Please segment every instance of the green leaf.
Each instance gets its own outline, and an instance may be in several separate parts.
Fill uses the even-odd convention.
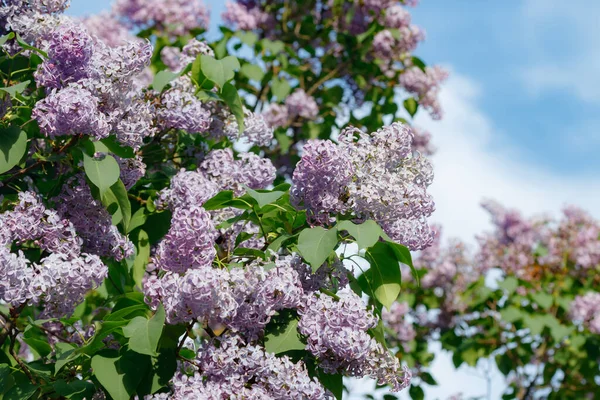
[[[552,295],[549,294],[544,292],[538,292],[531,295],[532,300],[536,303],[543,309],[545,310],[549,308],[553,303],[553,299]]]
[[[16,94],[20,94],[27,88],[31,81],[27,80],[28,81],[21,82],[15,85],[8,87],[0,87],[0,91],[3,91],[7,93],[13,98],[15,98]]]
[[[139,208],[132,216],[129,225],[128,233],[144,225],[148,217],[146,213],[146,209],[144,208]]]
[[[419,104],[418,103],[413,97],[406,99],[404,102],[404,106],[408,113],[409,113],[413,118],[416,113],[418,109]]]
[[[429,385],[434,386],[438,385],[438,384],[431,374],[427,372],[422,372],[419,376],[421,379],[422,380]]]
[[[424,392],[422,388],[420,386],[412,385],[409,389],[409,394],[412,400],[423,400],[424,398]]]
[[[244,111],[242,102],[236,89],[231,83],[225,83],[220,93],[221,98],[225,101],[233,115],[235,116],[238,127],[239,132],[241,133],[245,130],[244,117]]]
[[[55,382],[53,386],[57,394],[64,397],[68,399],[78,400],[82,400],[88,398],[92,398],[96,390],[93,383],[88,381],[76,380],[69,382],[61,379]]]
[[[406,246],[396,243],[390,240],[385,241],[393,250],[397,260],[401,263],[408,266],[411,270],[411,272],[416,281],[417,285],[420,285],[420,274],[416,269],[413,264],[412,257],[410,252]],[[387,236],[383,231],[383,237]]]
[[[123,146],[118,142],[115,136],[111,136],[100,141],[108,150],[114,154],[122,158],[134,158],[135,154],[132,148]]]
[[[10,379],[11,367],[7,364],[0,364],[0,395],[2,392],[3,394],[2,389],[7,387],[9,383]]]
[[[103,195],[119,180],[120,172],[119,166],[116,160],[111,155],[107,155],[102,159],[95,159],[84,152],[83,154],[84,168],[86,175],[90,180],[99,190],[101,196]]]
[[[0,128],[0,174],[7,172],[19,163],[27,149],[27,134],[17,126],[10,126],[9,128]]]
[[[337,228],[332,228],[328,230],[321,227],[315,227],[313,228],[307,228],[302,231],[298,238],[298,250],[300,254],[312,267],[313,271],[316,271],[326,260],[331,253],[335,248],[337,244]]]
[[[34,394],[37,391],[38,387],[29,382],[24,382],[14,386],[5,393],[2,400],[27,400],[31,398]]]
[[[6,35],[1,36],[0,39],[0,46],[4,45],[7,41],[14,38],[15,37],[15,33],[13,32],[11,32]]]
[[[62,368],[71,361],[72,361],[81,355],[75,352],[76,347],[68,343],[59,342],[55,344],[56,356],[55,371],[55,375],[59,373]]]
[[[222,191],[215,195],[215,196],[208,200],[203,204],[203,208],[210,211],[227,207],[226,203],[234,199],[233,193],[230,189],[225,191]]]
[[[297,329],[298,322],[297,318],[287,311],[272,319],[267,328],[265,338],[265,350],[270,353],[277,354],[293,350],[305,350],[305,344],[301,342]]]
[[[263,49],[270,52],[273,56],[274,55],[284,50],[285,45],[282,41],[278,40],[273,41],[268,39],[262,39],[261,42]]]
[[[157,354],[156,351],[165,321],[165,313],[164,308],[161,304],[152,318],[148,319],[139,316],[134,318],[127,326],[123,327],[123,332],[125,337],[129,338],[129,348],[138,353],[153,356]]]
[[[273,80],[271,86],[272,94],[277,97],[277,99],[281,101],[281,100],[285,99],[288,94],[290,93],[291,89],[290,85],[289,84],[286,80],[277,78]]]
[[[370,281],[374,297],[389,310],[391,306],[397,298],[400,293],[401,287],[401,274],[399,264],[393,249],[388,243],[378,242],[365,253],[372,267],[367,272],[366,278]]]
[[[134,394],[139,383],[144,376],[149,367],[150,361],[148,357],[140,355],[134,352],[127,352],[120,356],[114,351],[106,351],[94,356],[91,361],[91,366],[95,376],[103,387],[114,400],[128,400]]]
[[[102,196],[102,202],[109,211],[113,217],[112,222],[114,225],[122,222],[125,232],[130,232],[129,226],[131,219],[131,204],[128,197],[127,191],[122,181],[119,178],[116,183],[111,186]]]
[[[260,66],[251,64],[245,64],[241,67],[240,72],[247,77],[252,80],[259,82],[261,81],[265,74],[263,70],[262,70]]]
[[[154,77],[152,84],[152,88],[157,92],[161,92],[171,81],[179,76],[179,73],[173,72],[169,70],[164,70],[158,72]]]
[[[28,344],[31,349],[32,349],[41,356],[44,357],[48,355],[52,352],[52,347],[48,344],[47,339],[42,333],[39,328],[29,325],[25,330],[23,334],[23,341]]]
[[[372,220],[368,220],[363,223],[358,225],[350,221],[342,221],[337,225],[338,231],[345,230],[352,236],[354,237],[358,245],[359,249],[363,249],[371,247],[378,241],[382,234],[382,230],[376,222]]]
[[[334,395],[337,400],[343,400],[343,392],[344,388],[343,381],[343,376],[340,374],[328,374],[318,369],[318,378],[322,385],[327,389]]]
[[[143,280],[148,262],[150,254],[150,243],[148,235],[144,230],[139,230],[135,236],[131,238],[136,245],[136,254],[133,266],[133,279],[137,287],[142,288],[143,286]]]
[[[218,60],[212,57],[205,55],[200,55],[201,65],[201,71],[208,79],[215,83],[218,87],[223,88],[225,84],[235,77],[235,71],[241,67],[237,58],[233,56],[228,56],[222,59]]]
[[[256,33],[245,31],[237,31],[235,34],[242,42],[251,47],[255,45],[258,40],[258,36]]]
[[[517,278],[510,276],[508,276],[502,281],[498,283],[498,286],[503,289],[507,291],[509,295],[512,295],[518,286],[519,284]]]
[[[245,187],[247,194],[254,199],[255,199],[258,204],[258,207],[261,208],[269,204],[273,203],[286,193],[282,191],[269,191],[265,190],[257,191],[247,187]]]
[[[508,322],[512,323],[521,319],[524,317],[524,313],[519,309],[511,306],[507,308],[500,311],[501,318],[505,321]]]

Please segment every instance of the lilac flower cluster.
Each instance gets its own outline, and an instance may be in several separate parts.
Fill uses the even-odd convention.
[[[37,84],[53,90],[48,91],[46,98],[36,104],[32,116],[39,122],[41,132],[51,138],[64,135],[87,134],[99,140],[114,132],[122,143],[137,149],[143,144],[143,138],[155,134],[153,106],[144,100],[140,89],[142,84],[140,78],[148,65],[152,54],[152,47],[149,42],[138,40],[113,47],[91,37],[84,26],[71,20],[66,20],[53,30],[47,45],[48,59],[41,64],[35,74]]]
[[[171,399],[218,399],[229,398],[274,399],[280,400],[287,399],[330,400],[334,398],[315,378],[310,378],[306,367],[303,362],[293,363],[287,356],[277,357],[267,352],[260,346],[246,344],[236,335],[227,335],[205,343],[199,350],[196,364],[200,366],[201,371],[195,371],[193,375],[180,374],[173,380],[174,393]]]
[[[107,269],[98,256],[91,254],[81,253],[81,239],[77,237],[73,225],[68,221],[60,218],[56,212],[45,208],[36,195],[30,192],[20,192],[19,201],[13,210],[0,214],[0,224],[2,231],[0,238],[0,299],[14,307],[29,302],[36,304],[44,303],[43,317],[59,317],[70,314],[88,291],[100,285],[107,274]],[[16,254],[9,251],[12,244],[22,245],[27,242],[34,244],[49,254],[38,263],[30,262],[20,249]]]
[[[209,268],[216,254],[214,243],[217,233],[214,227],[209,213],[201,207],[197,206],[177,207],[173,213],[171,225],[168,232],[158,245],[153,259],[156,266],[161,269],[178,273],[183,273],[190,269]]]
[[[413,155],[411,144],[413,135],[409,127],[398,122],[369,135],[353,127],[341,131],[338,146],[328,141],[315,141],[307,143],[305,152],[294,173],[290,199],[294,205],[307,210],[309,218],[316,223],[328,222],[329,214],[350,212],[359,220],[372,219],[379,223],[390,237],[414,250],[425,248],[432,243],[433,234],[425,219],[434,211],[434,203],[427,190],[433,179],[433,168],[427,159],[418,154]]]
[[[193,171],[180,170],[171,180],[170,187],[161,191],[156,202],[157,206],[161,208],[169,207],[173,210],[180,207],[193,206],[200,206],[209,199],[218,193],[218,185],[207,178],[203,172]]]
[[[290,199],[293,205],[307,210],[307,218],[314,223],[329,223],[332,219],[331,214],[346,212],[348,207],[346,203],[348,195],[348,187],[354,174],[354,167],[341,147],[328,140],[310,140],[303,146],[303,155],[293,174],[293,185],[290,191]]]
[[[505,209],[495,202],[488,202],[483,205],[492,215],[492,219],[496,228],[495,232],[479,236],[480,250],[475,263],[481,270],[486,271],[492,268],[499,268],[522,279],[538,280],[539,266],[544,266],[543,270],[558,272],[568,265],[569,274],[576,276],[583,276],[600,263],[600,243],[598,239],[600,232],[600,224],[584,211],[575,207],[568,207],[563,210],[563,218],[556,222],[546,217],[526,219],[517,211]]]
[[[89,187],[82,174],[72,178],[63,185],[61,193],[52,200],[56,205],[58,214],[72,223],[77,233],[83,240],[82,248],[87,252],[106,257],[111,257],[119,261],[134,254],[134,247],[132,242],[118,231],[117,227],[112,224],[112,217],[101,202],[93,198]]]
[[[129,28],[146,28],[151,26],[167,32],[174,36],[180,36],[184,35],[192,30],[200,28],[204,29],[208,28],[209,22],[209,13],[205,6],[198,0],[117,0],[113,6],[112,13],[126,24]]]
[[[412,128],[413,134],[413,139],[412,144],[413,152],[418,152],[426,156],[431,156],[435,153],[436,149],[431,142],[431,135],[429,132],[417,127],[413,126]]]
[[[584,295],[575,297],[575,298],[571,304],[570,313],[571,318],[576,322],[583,323],[593,334],[600,334],[600,293],[594,292],[590,292]]]
[[[415,95],[418,99],[420,105],[426,108],[434,119],[441,119],[442,115],[441,107],[439,103],[438,96],[440,88],[440,84],[448,78],[448,72],[441,67],[437,66],[431,67],[427,67],[424,71],[418,67],[413,66],[400,75],[399,81],[406,91]]]
[[[207,177],[218,185],[220,190],[232,190],[239,195],[244,192],[243,185],[247,186],[253,189],[258,189],[265,188],[273,183],[276,175],[276,170],[272,163],[269,159],[263,158],[253,153],[241,153],[236,161],[230,148],[219,150],[214,150],[210,152],[200,166],[199,170],[205,173]]]
[[[119,165],[120,169],[120,178],[124,184],[125,188],[128,190],[132,188],[146,173],[146,164],[142,160],[140,156],[136,156],[133,158],[122,158],[115,155],[115,158]]]
[[[213,115],[213,120],[210,129],[211,136],[217,139],[226,138],[234,142],[240,140],[253,145],[262,146],[269,146],[272,141],[274,132],[265,115],[252,112],[244,107],[244,131],[240,132],[238,124],[234,115],[227,109],[220,105],[215,105],[212,107]]]
[[[255,2],[235,2],[227,1],[225,5],[226,9],[222,15],[223,20],[230,25],[235,26],[242,30],[253,30],[266,27],[273,23],[273,17],[269,14],[261,10],[259,5]]]
[[[409,314],[410,309],[407,303],[394,302],[392,305],[390,310],[383,310],[382,315],[382,319],[387,327],[393,331],[394,335],[394,342],[402,346],[405,351],[409,351],[408,343],[416,338],[416,332],[412,324],[406,318]]]
[[[204,133],[209,129],[211,122],[211,114],[204,106],[202,102],[196,98],[193,94],[177,88],[173,88],[164,92],[161,96],[160,101],[161,105],[157,111],[157,115],[161,129],[179,129],[184,130],[190,133]]]
[[[377,325],[377,318],[370,312],[366,310],[360,298],[355,293],[348,289],[337,292],[339,299],[335,301],[331,296],[313,294],[307,298],[305,306],[299,309],[300,319],[298,326],[298,331],[307,337],[307,349],[319,359],[321,368],[327,373],[336,373],[341,372],[346,375],[359,377],[370,376],[376,379],[381,384],[390,384],[396,392],[408,386],[410,382],[410,375],[407,371],[401,373],[398,360],[366,332]]]
[[[184,69],[186,66],[194,61],[198,55],[207,55],[213,57],[215,56],[214,51],[204,42],[193,38],[180,50],[179,48],[167,46],[161,50],[161,59],[166,66],[174,72],[178,72]]]
[[[316,101],[312,96],[308,94],[302,89],[296,89],[293,93],[286,98],[285,103],[288,116],[292,118],[300,117],[309,120],[314,120],[318,116],[319,110]]]
[[[127,43],[140,40],[140,39],[130,33],[129,29],[109,13],[105,12],[86,17],[81,21],[89,33],[95,40],[99,40],[110,47],[118,47]]]

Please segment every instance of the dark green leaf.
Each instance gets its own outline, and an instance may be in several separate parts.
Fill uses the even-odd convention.
[[[378,242],[365,253],[372,267],[366,272],[366,279],[370,281],[374,297],[389,310],[394,301],[397,299],[401,289],[401,276],[399,264],[393,249],[388,243]]]
[[[96,390],[95,385],[91,382],[79,380],[75,380],[70,382],[66,382],[65,380],[59,380],[54,383],[54,389],[56,393],[68,399],[78,400],[82,400],[88,398],[92,398]]]
[[[244,114],[243,105],[238,93],[235,87],[229,83],[225,83],[220,93],[221,98],[223,99],[228,106],[232,114],[235,116],[238,127],[240,133],[244,131],[245,127],[244,122]]]
[[[333,375],[325,373],[319,370],[318,374],[318,378],[322,385],[327,389],[334,395],[337,400],[343,400],[343,393],[344,387],[343,382],[343,378],[341,374],[335,374]]]
[[[274,318],[268,326],[265,335],[265,350],[270,353],[277,354],[293,350],[305,350],[305,344],[301,341],[297,330],[298,320],[290,313],[281,313],[279,316]]]
[[[409,389],[409,394],[412,400],[423,400],[424,398],[424,392],[422,388],[420,386],[412,385]]]
[[[213,197],[204,203],[203,208],[207,210],[214,210],[227,207],[226,203],[230,201],[234,198],[233,193],[231,190],[221,191]]]
[[[27,150],[27,134],[17,126],[12,126],[0,129],[0,174],[5,173],[18,164]]]

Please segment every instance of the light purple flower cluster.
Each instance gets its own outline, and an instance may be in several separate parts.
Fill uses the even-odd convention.
[[[305,209],[313,222],[327,222],[330,213],[342,213],[351,212],[358,220],[372,219],[379,223],[390,237],[414,250],[425,248],[432,243],[433,234],[426,221],[434,209],[434,203],[427,190],[433,179],[432,166],[426,158],[412,152],[412,132],[406,124],[395,123],[369,135],[355,128],[350,127],[341,132],[337,146],[328,141],[317,141],[309,142],[301,160],[294,171],[291,201],[297,206]]]
[[[161,51],[161,59],[166,66],[174,72],[178,72],[184,69],[186,66],[194,61],[198,55],[205,55],[213,57],[215,56],[214,51],[205,42],[192,38],[181,50],[176,47],[165,46]]]
[[[307,298],[305,306],[298,311],[301,316],[298,326],[299,332],[307,337],[307,349],[320,360],[319,366],[327,373],[336,373],[341,372],[346,375],[359,377],[368,376],[376,379],[381,384],[390,384],[396,392],[408,386],[410,382],[410,375],[406,370],[402,373],[398,360],[366,332],[377,325],[378,320],[370,311],[366,310],[362,301],[351,289],[343,289],[336,294],[340,298],[336,300],[329,296],[313,294]]]
[[[331,214],[346,212],[347,208],[348,187],[354,174],[354,168],[343,148],[328,140],[310,140],[304,145],[302,157],[293,174],[293,185],[290,191],[290,201],[295,206],[306,210],[309,221],[316,223],[329,223],[332,219]]]
[[[160,105],[157,111],[157,115],[161,129],[179,129],[184,130],[190,133],[204,133],[209,129],[211,122],[211,114],[204,106],[202,102],[191,93],[175,88],[163,92],[160,99]]]
[[[156,266],[161,269],[178,273],[183,273],[190,269],[210,268],[216,253],[214,244],[217,234],[209,213],[200,206],[189,205],[191,206],[176,208],[173,213],[170,229],[158,245],[153,259]]]
[[[101,41],[109,47],[117,47],[140,39],[130,33],[129,29],[109,13],[103,12],[104,13],[97,14],[83,18],[82,23],[93,38]]]
[[[600,334],[600,293],[594,292],[590,292],[584,295],[575,297],[575,298],[571,304],[570,313],[571,318],[576,322],[582,323],[593,333]]]
[[[180,170],[171,180],[170,187],[161,191],[156,202],[157,206],[161,208],[167,207],[174,209],[181,207],[193,206],[201,206],[209,199],[218,193],[218,185],[207,178],[203,172],[193,171]]]
[[[442,110],[438,98],[441,83],[445,81],[448,77],[448,72],[441,67],[437,66],[431,67],[426,67],[425,72],[415,65],[400,75],[399,83],[403,86],[406,91],[416,96],[420,105],[426,108],[434,119],[441,119],[442,115]]]
[[[505,209],[495,202],[488,202],[483,205],[491,214],[496,229],[494,233],[479,236],[480,250],[475,263],[483,272],[496,267],[525,280],[536,280],[536,265],[542,265],[546,271],[559,271],[569,263],[569,273],[574,276],[585,275],[600,263],[600,224],[587,213],[577,207],[568,207],[563,210],[563,218],[557,222],[547,218],[538,218],[526,219],[517,211]]]
[[[314,120],[318,116],[319,112],[318,106],[315,99],[310,95],[309,95],[302,89],[297,89],[285,99],[285,104],[287,108],[287,113],[289,117],[294,118],[299,117],[310,120]]]
[[[115,156],[115,158],[119,164],[119,168],[121,171],[121,179],[127,190],[131,189],[146,173],[146,166],[139,155],[132,158],[123,158]]]
[[[37,196],[30,192],[20,192],[19,203],[10,211],[0,214],[0,224],[2,231],[0,238],[0,299],[14,307],[29,301],[34,304],[44,304],[43,316],[52,317],[59,317],[71,314],[76,306],[88,291],[100,285],[107,274],[107,269],[98,256],[81,252],[81,239],[77,237],[73,225],[68,221],[60,218],[55,211],[46,209]],[[50,254],[38,263],[30,262],[21,250],[12,254],[9,247],[14,243],[19,245],[27,242],[34,244]]]
[[[276,171],[272,163],[269,159],[263,158],[253,153],[239,153],[239,159],[234,159],[233,152],[228,148],[220,150],[214,150],[210,152],[200,166],[200,170],[205,173],[207,177],[218,185],[220,190],[234,190],[235,194],[240,194],[244,192],[243,185],[247,186],[253,189],[260,189],[265,188],[274,182]]]
[[[240,337],[233,335],[227,335],[205,343],[199,350],[196,364],[202,369],[191,376],[182,374],[176,376],[173,382],[174,392],[172,399],[222,399],[226,398],[265,399],[281,400],[288,399],[323,400],[333,400],[333,395],[324,389],[315,378],[311,378],[303,362],[293,363],[287,356],[279,357],[266,352],[261,346],[246,344]]]
[[[387,327],[393,331],[394,335],[393,337],[395,342],[402,347],[405,351],[409,351],[409,343],[416,338],[416,332],[411,322],[407,321],[407,317],[409,314],[410,308],[407,303],[394,302],[389,311],[384,309],[382,313],[382,319]]]
[[[437,151],[431,142],[432,135],[427,131],[423,129],[413,126],[412,128],[413,134],[413,139],[412,144],[413,152],[418,152],[426,156],[431,156]]]
[[[172,35],[177,36],[182,36],[194,29],[202,28],[204,29],[208,28],[209,22],[209,13],[205,6],[198,0],[117,0],[113,6],[112,12],[116,16],[131,28],[147,28],[151,26],[167,32]]]
[[[272,16],[261,10],[259,5],[254,2],[235,2],[227,1],[225,5],[226,9],[222,14],[222,18],[225,22],[242,30],[253,30],[259,28],[264,28],[273,23]]]
[[[268,106],[268,108],[261,114],[269,126],[273,128],[284,127],[288,124],[289,116],[288,111],[286,106],[277,103],[273,103]]]
[[[53,90],[49,91],[47,98],[37,103],[33,111],[33,117],[37,120],[42,132],[52,138],[63,135],[86,134],[98,139],[104,138],[112,131],[122,143],[137,149],[142,145],[144,137],[153,135],[156,130],[153,123],[154,113],[153,107],[143,99],[139,84],[141,75],[149,64],[152,53],[152,45],[146,41],[136,40],[117,47],[110,47],[103,42],[93,39],[82,24],[70,20],[66,20],[51,33],[47,46],[49,57],[38,68],[35,75],[37,84]]]
[[[106,117],[98,111],[98,98],[94,97],[89,91],[76,86],[72,86],[59,90],[53,90],[47,97],[36,103],[32,115],[38,122],[41,132],[53,140],[56,136],[85,134],[91,136],[98,140],[108,137],[110,130]]]
[[[82,248],[90,253],[106,257],[111,257],[119,261],[134,254],[134,247],[132,242],[118,231],[117,227],[112,224],[112,217],[101,202],[93,198],[89,186],[81,174],[72,178],[63,185],[61,193],[52,200],[56,205],[58,214],[72,223],[77,233],[83,240]]]
[[[146,276],[144,283],[144,291],[148,303],[155,309],[161,302],[164,306],[169,323],[177,323],[193,321],[225,320],[233,317],[237,308],[237,304],[231,292],[229,284],[229,271],[208,266],[201,268],[189,269],[182,275],[172,272],[168,272],[162,276],[152,275]]]

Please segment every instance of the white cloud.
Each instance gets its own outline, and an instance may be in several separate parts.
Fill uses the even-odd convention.
[[[600,46],[600,3],[595,0],[573,0],[567,2],[563,0],[528,0],[523,3],[520,41],[524,44],[532,63],[519,70],[519,75],[528,89],[536,95],[548,90],[564,90],[587,102],[600,102],[600,76],[597,72],[600,68],[600,56],[597,50]]]
[[[523,159],[517,147],[491,147],[491,138],[501,134],[476,104],[481,95],[478,85],[468,78],[454,73],[441,93],[441,101],[445,111],[445,118],[437,123],[422,115],[417,118],[417,124],[431,130],[438,152],[433,158],[436,175],[431,191],[436,201],[437,210],[432,219],[442,223],[446,234],[471,241],[474,235],[490,227],[487,214],[478,206],[483,198],[492,198],[508,206],[518,208],[526,214],[536,214],[548,211],[556,213],[566,204],[578,205],[598,214],[599,209],[594,210],[600,197],[600,176],[581,176],[555,175],[534,165]],[[557,158],[556,163],[563,162]]]

